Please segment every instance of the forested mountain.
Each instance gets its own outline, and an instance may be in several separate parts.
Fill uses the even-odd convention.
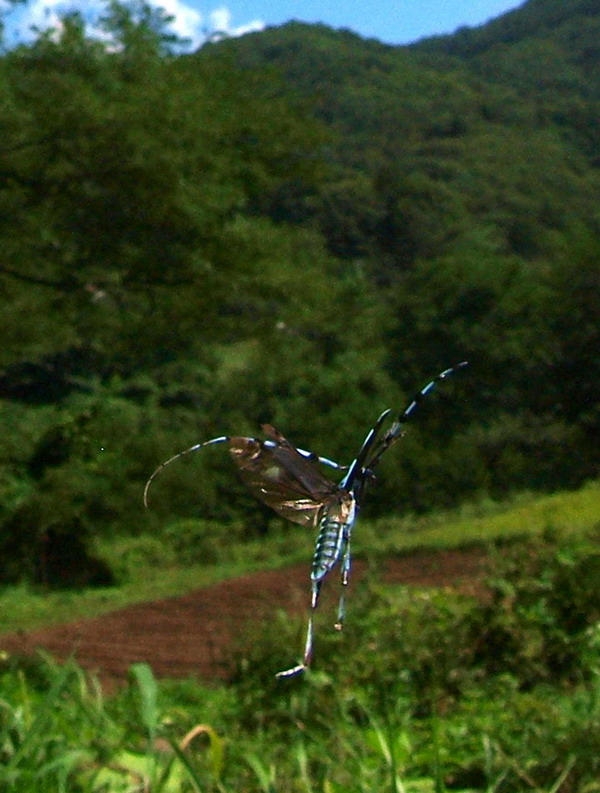
[[[557,0],[529,0],[521,6],[480,27],[459,29],[454,35],[428,38],[412,46],[416,50],[446,54],[472,61],[480,57],[509,50],[516,54],[521,47],[532,48],[541,43],[552,48],[551,53],[554,57],[563,48],[562,58],[587,69],[586,76],[598,83],[597,71],[593,68],[598,52],[598,18],[599,8],[597,0],[572,0],[568,4]]]
[[[590,215],[598,188],[597,173],[589,168],[597,157],[600,108],[596,103],[594,81],[598,82],[600,4],[594,17],[578,14],[576,2],[571,16],[562,15],[558,26],[548,25],[552,3],[533,2],[484,27],[407,48],[390,47],[343,32],[296,23],[219,45],[217,55],[227,48],[242,68],[253,69],[267,63],[275,66],[294,89],[316,102],[316,114],[344,138],[328,153],[335,163],[376,181],[368,205],[370,223],[374,223],[372,202],[381,217],[381,245],[389,238],[389,205],[406,194],[410,203],[394,231],[392,257],[396,265],[441,251],[440,241],[465,231],[458,222],[463,216],[471,230],[474,216],[500,233],[508,249],[531,259],[543,249],[547,230]],[[496,43],[474,58],[456,56],[453,42],[478,36],[485,41],[488,28],[500,30]],[[531,27],[536,16],[530,6],[540,9],[539,25],[530,36],[507,43],[505,28]],[[428,221],[409,222],[419,207],[427,209]],[[331,225],[353,228],[346,218],[336,216]],[[352,204],[345,190],[341,190],[344,204]],[[335,253],[358,253],[338,248]],[[200,56],[211,57],[209,47]]]
[[[415,51],[448,56],[467,65],[470,71],[496,86],[509,85],[526,103],[535,105],[539,121],[556,124],[597,166],[600,141],[598,120],[600,95],[600,4],[595,0],[575,0],[569,4],[547,0],[530,0],[521,7],[480,28],[460,30],[454,36],[429,39],[415,46]]]
[[[89,38],[79,17],[68,17],[60,33],[5,53],[0,60],[0,286],[3,304],[0,370],[1,540],[4,578],[38,574],[40,550],[50,537],[83,538],[109,531],[159,530],[174,515],[235,521],[240,531],[263,529],[269,517],[237,487],[225,455],[209,451],[161,479],[154,513],[142,513],[139,494],[148,473],[173,452],[220,433],[256,433],[261,422],[272,422],[297,444],[348,462],[373,418],[385,407],[400,408],[415,389],[444,367],[467,358],[471,367],[430,399],[399,449],[389,454],[370,503],[373,511],[424,509],[478,492],[499,495],[516,488],[569,486],[597,474],[600,433],[600,178],[599,3],[534,0],[483,27],[405,47],[391,47],[347,33],[298,23],[204,46],[195,55],[173,55],[162,15],[144,6],[107,5],[104,43]]]

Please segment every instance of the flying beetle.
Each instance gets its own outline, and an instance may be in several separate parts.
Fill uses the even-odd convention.
[[[341,591],[335,628],[342,630],[345,613],[345,589],[348,584],[351,566],[350,544],[352,531],[362,503],[367,483],[374,478],[373,471],[384,453],[403,435],[404,427],[422,400],[440,382],[468,364],[464,361],[441,372],[414,396],[402,413],[383,431],[392,411],[384,410],[368,433],[357,455],[348,467],[329,459],[296,447],[271,425],[261,425],[267,439],[224,435],[196,444],[166,460],[149,476],[144,489],[144,504],[148,507],[148,493],[151,483],[165,467],[181,457],[210,445],[227,444],[241,479],[256,498],[270,507],[280,516],[302,526],[316,528],[317,534],[310,574],[311,584],[311,602],[302,662],[277,674],[276,678],[286,678],[301,674],[310,666],[313,657],[314,617],[324,579],[339,564],[341,572]],[[322,473],[319,463],[346,472],[337,484]]]

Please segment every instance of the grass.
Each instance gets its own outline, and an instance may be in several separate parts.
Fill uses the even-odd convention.
[[[379,548],[383,537],[385,553],[398,553],[418,549],[441,550],[476,545],[485,545],[491,542],[540,535],[550,529],[563,536],[584,534],[600,526],[600,482],[593,481],[576,491],[567,491],[546,495],[528,493],[522,494],[506,502],[484,502],[468,504],[456,511],[445,513],[441,512],[426,516],[379,520],[367,526],[365,532],[358,532],[357,542],[360,548],[367,547],[373,536],[377,536]]]
[[[70,591],[45,592],[23,585],[5,588],[0,594],[0,632],[5,633],[61,623],[84,617],[97,616],[135,603],[175,596],[231,578],[258,570],[275,569],[295,563],[309,562],[312,551],[312,539],[307,532],[283,529],[266,538],[231,547],[223,546],[221,560],[207,564],[180,564],[157,538],[118,538],[98,544],[98,551],[113,568],[123,567],[122,583],[118,586]],[[551,528],[562,535],[586,533],[600,525],[600,482],[594,481],[577,491],[567,491],[548,495],[524,494],[505,503],[486,502],[472,503],[454,511],[433,513],[424,516],[361,521],[355,533],[355,554],[384,555],[411,552],[418,549],[437,550],[487,544],[495,540],[538,535]]]
[[[361,525],[364,548],[386,535],[386,549],[404,552],[418,546],[434,549],[525,535],[545,534],[541,540],[515,545],[503,562],[494,606],[442,592],[427,595],[405,588],[400,596],[377,583],[357,590],[342,650],[334,632],[320,636],[319,655],[314,673],[281,684],[272,677],[272,656],[295,641],[292,621],[264,623],[265,636],[255,635],[239,677],[227,686],[205,685],[198,681],[156,681],[146,663],[132,666],[129,686],[108,698],[99,684],[74,665],[0,656],[0,790],[34,793],[131,793],[142,790],[171,793],[450,793],[600,793],[600,627],[598,605],[600,555],[591,553],[585,534],[599,525],[599,486],[596,482],[577,492],[538,497],[527,495],[506,504],[477,504],[456,512]],[[1,608],[19,609],[19,592],[53,618],[79,608],[95,608],[104,594],[108,608],[148,596],[155,598],[247,570],[281,564],[289,545],[284,535],[226,553],[228,565],[160,568],[150,541],[117,540],[103,550],[131,564],[131,582],[101,593],[33,595],[20,588],[4,592]],[[295,532],[293,555],[307,560],[306,535]],[[575,614],[585,618],[581,625],[570,618]]]
[[[600,793],[600,667],[584,684],[529,686],[521,692],[518,672],[472,677],[462,653],[458,659],[449,642],[445,662],[449,662],[447,683],[441,676],[416,693],[409,679],[428,668],[430,654],[440,657],[439,633],[451,634],[455,617],[445,606],[433,616],[441,622],[433,635],[416,632],[406,637],[408,648],[386,646],[397,630],[389,615],[371,625],[379,636],[388,631],[381,647],[382,657],[359,642],[334,677],[319,672],[289,686],[261,686],[258,674],[229,687],[209,688],[192,681],[156,681],[146,663],[132,666],[129,687],[107,699],[98,684],[71,662],[59,667],[49,660],[25,667],[0,663],[0,790],[34,793],[132,793],[143,790],[160,793],[384,793]],[[417,622],[426,627],[433,614],[415,599],[410,607]],[[400,667],[406,671],[405,680],[392,667],[396,652],[405,652]]]

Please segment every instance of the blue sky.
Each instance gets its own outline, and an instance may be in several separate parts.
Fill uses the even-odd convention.
[[[208,31],[223,30],[233,36],[272,25],[279,25],[292,19],[308,22],[322,22],[335,28],[348,28],[365,37],[372,37],[391,44],[401,44],[414,41],[424,36],[453,32],[457,27],[478,25],[522,4],[523,0],[396,0],[306,0],[300,3],[294,0],[173,0],[150,0],[152,5],[161,6],[176,18],[173,27],[176,32],[191,39],[195,46],[199,46]],[[28,37],[27,32],[32,24],[42,28],[57,24],[58,15],[65,10],[76,9],[92,20],[103,6],[102,0],[28,0],[25,6],[11,13],[7,19],[7,43]]]
[[[228,5],[234,24],[243,24],[257,18],[268,24],[280,24],[291,19],[309,22],[323,22],[333,27],[347,27],[365,37],[373,37],[392,44],[406,43],[428,35],[451,32],[461,25],[478,25],[522,4],[516,0],[394,0],[317,0],[306,0],[300,3],[293,0],[229,0]],[[201,10],[207,6],[198,0],[188,0],[190,4]]]

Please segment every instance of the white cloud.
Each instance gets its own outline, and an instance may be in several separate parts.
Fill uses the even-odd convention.
[[[204,37],[202,33],[203,17],[200,12],[180,0],[161,0],[157,2],[154,0],[149,0],[152,6],[163,8],[166,13],[174,18],[170,26],[171,30],[180,37],[190,39],[192,47],[196,47],[200,45]]]
[[[240,36],[250,32],[255,32],[264,29],[265,23],[260,20],[254,20],[243,25],[235,26],[231,25],[232,17],[230,10],[226,7],[219,7],[211,12],[209,15],[211,29],[216,33],[221,33],[227,36]]]
[[[102,38],[106,37],[96,29],[98,18],[107,10],[104,0],[30,0],[26,5],[8,13],[6,17],[7,44],[31,41],[35,36],[32,28],[42,31],[52,28],[61,29],[60,15],[75,11],[80,13],[88,25],[88,33]],[[147,0],[151,6],[164,9],[166,14],[173,17],[170,28],[173,33],[190,41],[190,46],[194,49],[202,45],[207,38],[223,36],[238,36],[263,29],[266,25],[260,20],[253,20],[245,24],[233,25],[231,12],[227,7],[221,6],[208,13],[207,17],[183,0]],[[0,11],[4,8],[0,0]]]

